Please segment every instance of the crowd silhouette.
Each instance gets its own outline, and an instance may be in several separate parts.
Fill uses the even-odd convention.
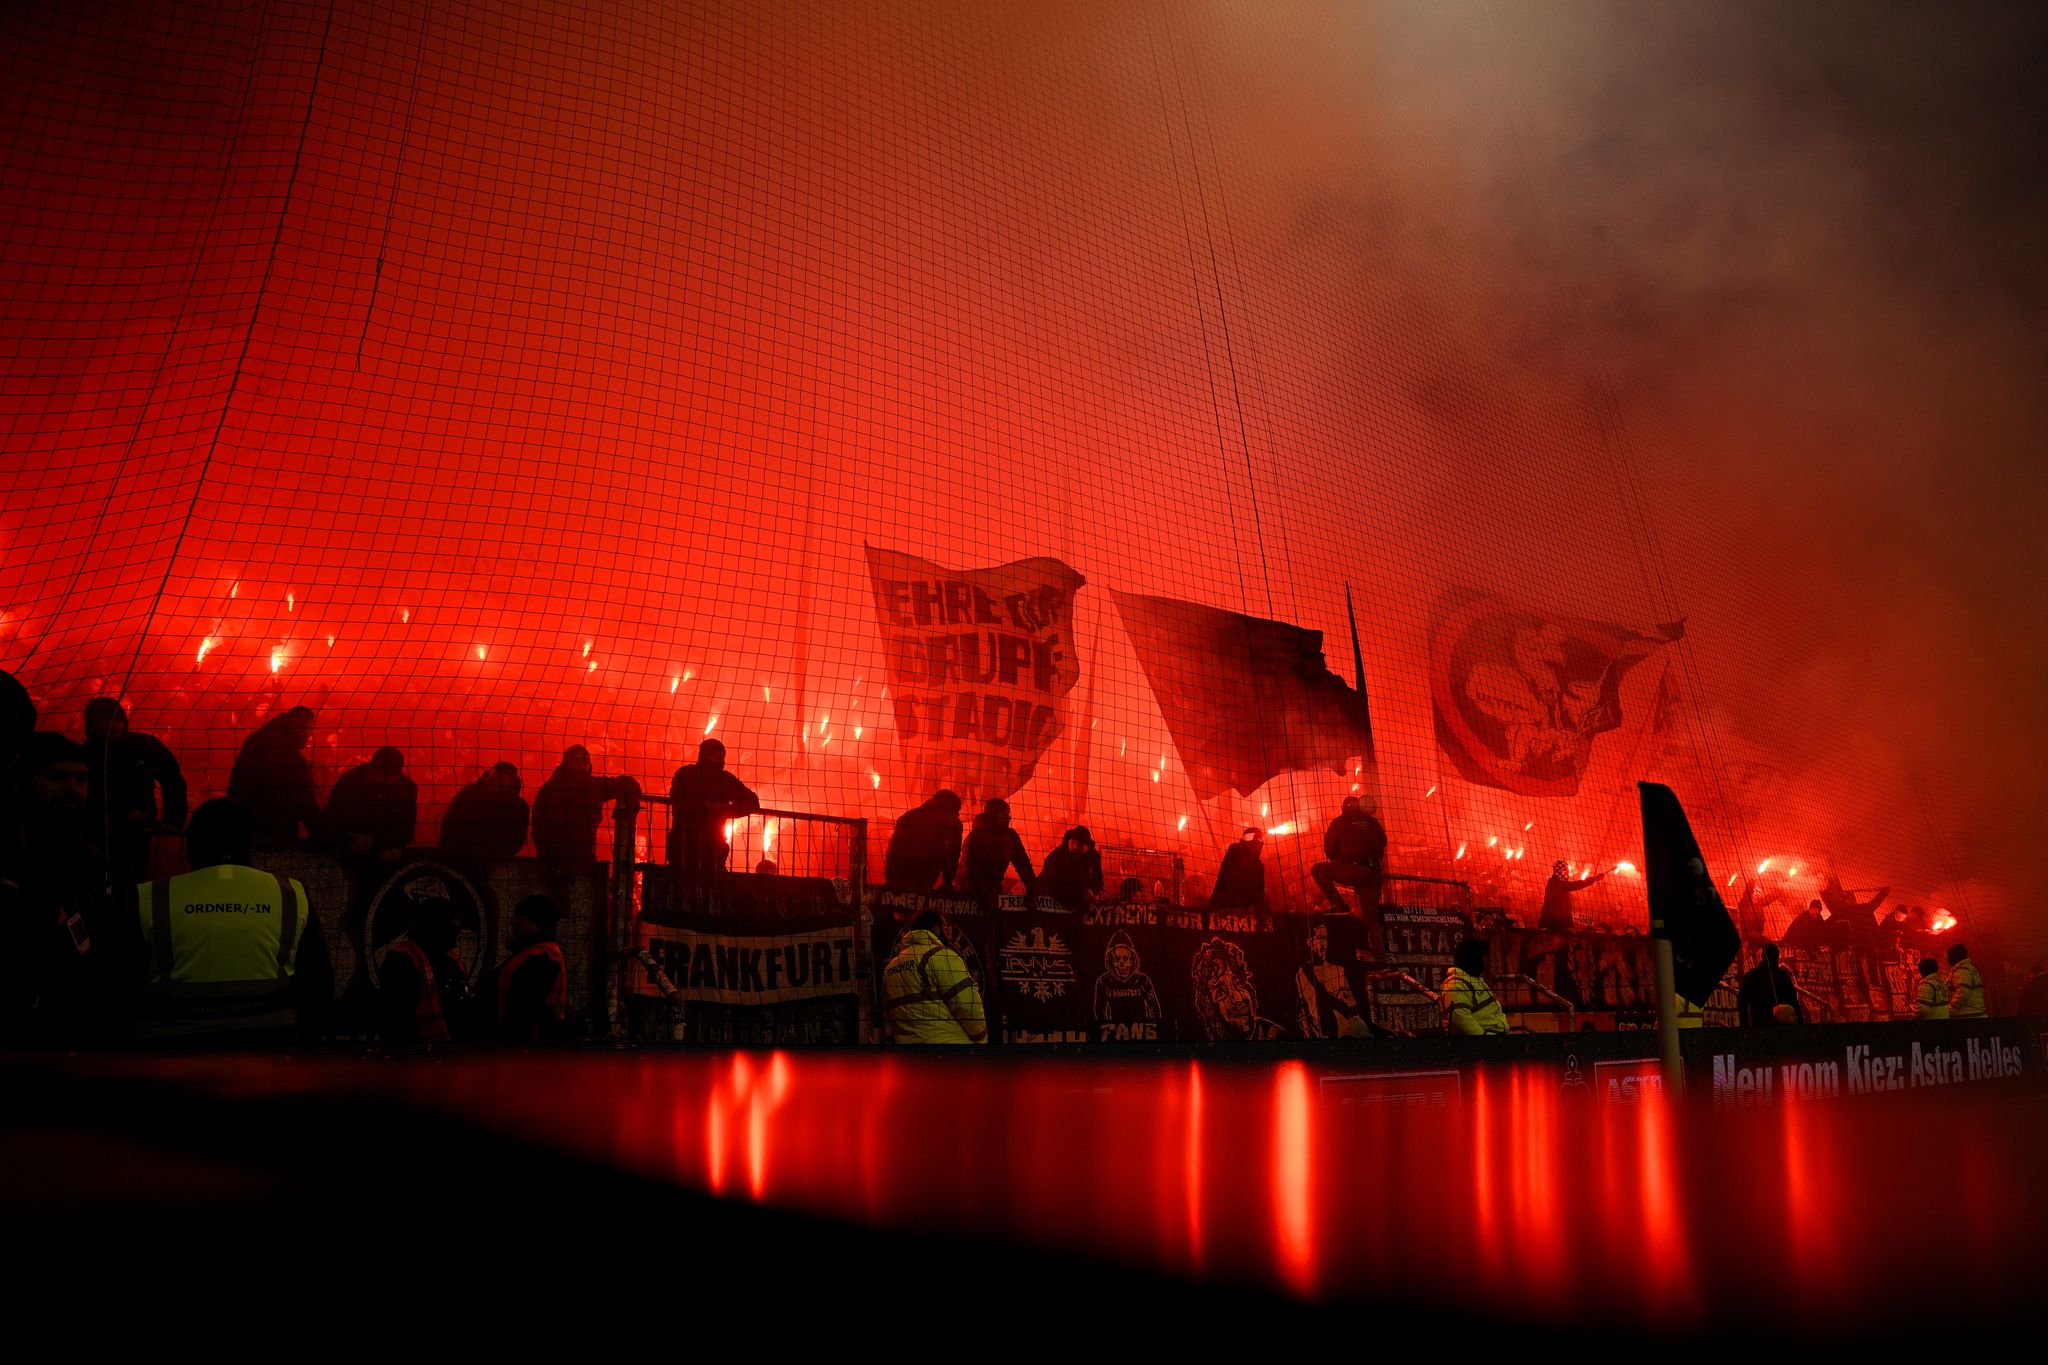
[[[266,719],[240,744],[224,795],[188,812],[189,790],[178,758],[160,739],[136,729],[118,699],[95,697],[83,710],[84,742],[41,728],[32,698],[12,675],[0,676],[0,836],[0,1041],[71,1043],[125,1038],[316,1031],[328,1025],[332,982],[321,931],[340,915],[359,927],[374,895],[425,856],[467,880],[480,905],[440,898],[446,880],[415,882],[370,950],[377,958],[373,1028],[388,1040],[487,1038],[539,1041],[565,1036],[569,961],[555,938],[564,906],[604,859],[596,846],[607,806],[631,813],[643,799],[633,777],[598,772],[586,746],[571,745],[528,803],[518,766],[496,761],[454,794],[430,849],[419,845],[419,791],[400,748],[387,745],[339,775],[321,803],[309,751],[318,717],[309,706],[291,706]],[[1006,800],[992,798],[965,828],[961,796],[941,789],[895,821],[884,854],[884,881],[892,891],[960,896],[991,912],[1013,891],[1076,912],[1105,897],[1103,854],[1087,826],[1070,827],[1035,868]],[[725,745],[708,737],[671,778],[666,853],[674,878],[700,880],[728,872],[732,823],[762,810],[761,798],[727,767]],[[1370,804],[1352,796],[1329,824],[1311,879],[1331,910],[1362,922],[1366,962],[1383,958],[1388,835]],[[1863,900],[1832,879],[1779,939],[1787,953],[1826,947],[1879,962],[1938,934],[1925,908],[1899,906],[1879,922],[1886,888]],[[504,913],[503,961],[477,982],[458,949],[481,915],[496,915],[491,879],[531,842],[544,894],[526,896]],[[1252,826],[1225,850],[1207,902],[1212,910],[1260,913],[1273,909],[1263,830]],[[327,854],[346,872],[347,902],[318,906],[297,881],[249,866],[292,848]],[[1759,1024],[1806,1016],[1796,988],[1775,958],[1746,983],[1742,1018]],[[258,919],[270,975],[246,964],[233,1008],[193,1003],[229,982],[194,979],[248,937]],[[1559,861],[1546,883],[1537,927],[1560,933],[1576,929],[1571,900],[1606,874],[1576,877]],[[1763,895],[1747,883],[1734,913],[1746,941],[1761,943]],[[1950,981],[1981,1002],[1981,980],[1952,944]],[[1136,900],[1143,887],[1127,877],[1115,897]],[[752,869],[763,876],[781,870],[765,856]],[[2027,997],[2048,1003],[2048,983]]]

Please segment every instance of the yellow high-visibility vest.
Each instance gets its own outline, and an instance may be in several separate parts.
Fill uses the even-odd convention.
[[[149,963],[145,981],[146,1018],[171,1024],[170,1033],[289,1026],[293,1020],[291,980],[308,917],[306,892],[300,883],[246,866],[220,865],[138,885],[138,914]]]
[[[1681,995],[1676,995],[1677,1010],[1676,1023],[1680,1029],[1704,1027],[1704,1014],[1702,1006]]]
[[[884,1014],[893,1042],[928,1044],[987,1042],[987,1031],[982,999],[962,958],[929,930],[915,930],[905,933],[884,972]]]
[[[1444,979],[1443,1006],[1452,1033],[1465,1036],[1504,1035],[1509,1031],[1505,1015],[1486,982],[1479,976],[1466,974],[1453,966]]]
[[[1950,976],[1950,1018],[1983,1018],[1987,1014],[1983,980],[1971,959],[1966,957],[1953,966]]]
[[[1950,1006],[1947,992],[1938,974],[1931,973],[1920,978],[1916,991],[1914,1020],[1941,1020],[1950,1018]]]

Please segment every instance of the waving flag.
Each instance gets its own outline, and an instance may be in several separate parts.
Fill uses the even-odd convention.
[[[1072,597],[1086,580],[1057,558],[1034,558],[985,569],[954,571],[918,557],[868,546],[867,551],[877,616],[884,640],[898,747],[911,766],[911,788],[924,795],[949,787],[971,804],[1012,794],[1032,778],[1038,761],[1067,725],[1067,696],[1080,675],[1072,629]]]
[[[1575,796],[1596,737],[1622,725],[1619,688],[1627,672],[1654,650],[1682,638],[1683,622],[1659,626],[1648,632],[1602,622],[1533,614],[1488,594],[1460,590],[1440,600],[1433,618],[1430,649],[1431,690],[1438,740],[1464,779],[1530,796]]]
[[[1373,741],[1366,699],[1325,666],[1322,633],[1186,601],[1110,592],[1198,799],[1206,800],[1232,788],[1246,796],[1279,773],[1324,768],[1347,773],[1351,762],[1372,756]]]

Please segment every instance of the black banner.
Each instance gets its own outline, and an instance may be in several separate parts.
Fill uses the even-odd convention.
[[[1005,1042],[1235,1042],[1343,1036],[1367,1011],[1356,955],[1364,940],[1351,917],[1274,915],[1185,909],[1165,902],[1104,902],[1079,915],[1013,898],[994,915],[983,915],[974,902],[958,898],[881,893],[876,910],[874,951],[877,964],[887,963],[904,925],[921,909],[939,909],[947,915],[949,936],[981,988],[994,1039]]]
[[[1702,1030],[1685,1041],[1689,1088],[1693,1094],[1710,1094],[1715,1105],[1769,1105],[1788,1099],[1829,1099],[2018,1079],[2036,1070],[2032,1030],[2027,1021],[2007,1018],[1833,1027],[1790,1026],[1724,1031]]]
[[[859,968],[855,916],[842,884],[823,879],[729,874],[674,896],[648,895],[648,908],[636,925],[636,947],[642,955],[629,966],[628,987],[635,999],[636,1032],[677,1041],[730,1044],[851,1043],[859,1041]],[[675,1012],[680,1013],[681,1033],[674,1028]]]

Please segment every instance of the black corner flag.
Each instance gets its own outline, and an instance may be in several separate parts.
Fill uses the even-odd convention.
[[[1740,951],[1740,936],[1709,873],[1682,806],[1669,787],[1642,781],[1639,785],[1645,846],[1645,867],[1652,935],[1672,942],[1673,986],[1687,1000],[1704,1004]]]

